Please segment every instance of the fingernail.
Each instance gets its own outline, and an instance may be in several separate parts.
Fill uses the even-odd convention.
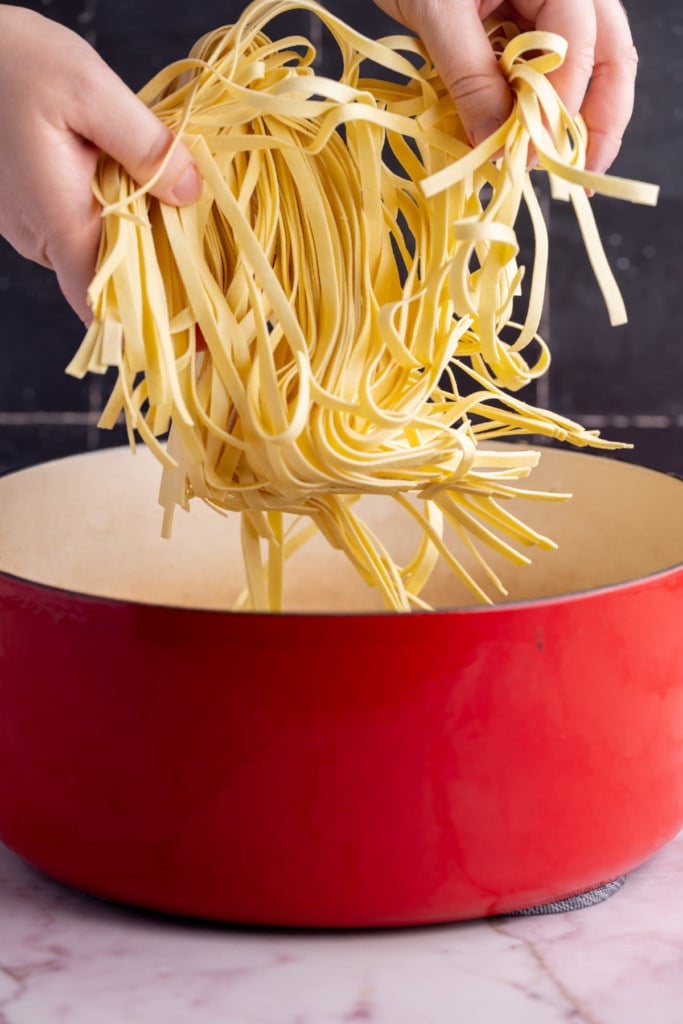
[[[191,162],[173,189],[172,194],[173,198],[180,204],[188,204],[197,200],[202,193],[203,183],[195,164]]]
[[[496,131],[500,128],[502,122],[497,118],[489,118],[474,127],[472,131],[472,142],[474,146],[478,145],[484,141]]]

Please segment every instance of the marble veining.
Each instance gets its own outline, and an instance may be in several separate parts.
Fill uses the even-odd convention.
[[[683,1024],[683,833],[628,879],[623,889],[607,902],[579,912],[536,918],[501,918],[426,928],[347,933],[274,931],[206,925],[165,918],[102,903],[52,883],[0,846],[0,1024],[321,1024],[368,1022],[387,1024],[562,1024]]]

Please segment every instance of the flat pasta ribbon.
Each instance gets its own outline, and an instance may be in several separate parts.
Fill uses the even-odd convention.
[[[564,60],[566,41],[547,32],[519,33],[511,23],[492,22],[488,33],[515,100],[509,118],[491,138],[472,149],[452,101],[419,40],[405,34],[371,41],[312,1],[256,0],[237,22],[204,36],[186,59],[164,70],[140,93],[143,99],[192,151],[206,186],[198,203],[181,209],[158,202],[109,157],[100,158],[94,189],[102,208],[103,228],[97,271],[88,292],[94,320],[68,371],[78,376],[115,366],[118,376],[100,423],[110,428],[123,411],[132,441],[138,434],[161,462],[165,533],[170,535],[173,510],[195,498],[241,517],[247,588],[240,607],[280,609],[285,559],[316,529],[346,554],[364,580],[379,589],[387,609],[426,608],[419,595],[439,559],[482,601],[491,601],[488,587],[506,593],[482,552],[489,548],[520,564],[529,561],[521,547],[554,545],[516,518],[507,507],[516,495],[556,498],[519,487],[538,461],[539,452],[513,447],[494,452],[480,442],[534,434],[592,447],[618,447],[577,423],[516,398],[514,393],[547,371],[550,351],[539,335],[549,243],[542,213],[526,164],[531,143],[557,197],[572,200],[612,322],[623,322],[625,310],[595,227],[586,189],[641,203],[656,202],[656,187],[586,171],[586,127],[569,116],[546,76]],[[420,525],[421,539],[413,559],[401,567],[353,507],[361,494],[382,495]],[[315,46],[302,36],[275,38],[265,30],[278,15],[297,9],[316,14],[337,48],[340,71],[334,81],[317,73]],[[531,272],[520,265],[515,223],[525,204],[536,237]],[[455,548],[474,552],[484,583],[464,568]],[[447,522],[456,541],[444,539]]]

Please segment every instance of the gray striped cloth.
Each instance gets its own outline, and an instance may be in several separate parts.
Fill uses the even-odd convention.
[[[507,913],[503,916],[530,916],[554,914],[584,909],[603,902],[615,895],[623,886],[625,882],[625,875],[588,891],[559,900]]]

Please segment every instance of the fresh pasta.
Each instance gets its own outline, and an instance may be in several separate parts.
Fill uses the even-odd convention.
[[[240,607],[279,610],[286,559],[316,530],[347,555],[366,583],[379,589],[387,610],[427,608],[419,594],[440,558],[481,602],[506,591],[486,561],[486,549],[504,553],[514,564],[529,562],[525,548],[554,546],[509,511],[514,496],[559,497],[531,491],[521,484],[539,460],[539,452],[511,444],[499,450],[484,442],[534,435],[600,448],[617,447],[579,424],[517,398],[519,390],[546,372],[551,357],[539,332],[548,258],[547,228],[526,162],[532,144],[555,197],[572,202],[612,323],[624,322],[624,306],[595,227],[586,189],[639,203],[656,203],[656,187],[585,170],[586,128],[568,115],[546,76],[564,60],[566,42],[547,32],[519,33],[506,21],[489,25],[490,38],[514,97],[513,112],[494,136],[472,149],[443,83],[418,40],[405,34],[371,41],[311,0],[255,0],[236,23],[206,35],[186,58],[159,73],[140,96],[192,151],[206,186],[198,203],[179,209],[157,201],[105,155],[99,163],[94,189],[102,208],[102,242],[89,298],[95,319],[68,370],[78,376],[115,367],[118,375],[100,423],[109,428],[124,414],[133,446],[137,434],[163,465],[160,497],[168,536],[175,508],[198,498],[222,512],[240,515],[247,588]],[[358,515],[355,501],[362,494],[382,495],[419,524],[422,538],[410,563],[400,566]],[[297,8],[317,17],[338,50],[339,73],[333,80],[316,71],[316,50],[306,37],[276,35],[276,17]],[[525,205],[536,239],[531,268],[520,266],[515,224]],[[464,569],[458,547],[474,552],[480,576]]]

